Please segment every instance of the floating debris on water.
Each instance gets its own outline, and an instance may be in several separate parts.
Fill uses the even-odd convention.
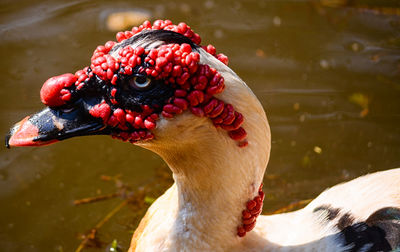
[[[341,173],[341,175],[343,179],[347,179],[350,178],[350,174],[348,170],[344,169],[343,169]]]
[[[218,29],[214,31],[214,37],[218,39],[222,38],[223,36],[224,38],[224,34],[222,30]]]
[[[281,26],[282,22],[280,17],[279,16],[275,16],[273,19],[273,24],[277,27]]]
[[[330,64],[327,60],[323,59],[321,61],[320,59],[320,64],[321,68],[325,69],[329,69],[330,68]]]
[[[328,7],[333,7],[335,8],[340,7],[344,7],[348,5],[348,0],[322,0],[320,1],[321,5]]]
[[[325,7],[336,8],[353,8],[358,10],[362,12],[368,12],[373,14],[382,15],[395,15],[400,16],[400,8],[396,6],[391,6],[389,1],[376,1],[354,0],[320,0],[320,5]]]
[[[187,15],[191,13],[192,11],[192,9],[190,5],[186,3],[181,3],[183,4],[179,5],[179,8],[181,12]]]
[[[309,155],[308,154],[308,153],[302,158],[301,163],[302,167],[309,167],[311,164],[311,159]]]
[[[120,246],[118,245],[118,241],[115,239],[114,239],[111,244],[107,251],[112,252],[120,252],[121,250]]]
[[[354,52],[358,52],[362,50],[363,48],[363,46],[359,43],[355,42],[351,44],[351,48]]]
[[[123,30],[129,29],[134,26],[137,26],[141,24],[145,21],[151,18],[151,13],[143,10],[129,10],[131,11],[126,11],[116,12],[109,14],[106,20],[106,24],[108,29],[113,32]]]
[[[8,174],[6,170],[0,170],[0,180],[2,181],[6,181],[8,178]]]
[[[321,154],[322,152],[322,151],[321,147],[317,146],[314,146],[313,151],[318,154]]]
[[[102,195],[98,196],[85,198],[77,200],[74,200],[73,204],[75,205],[79,205],[84,204],[95,202],[109,199],[117,197],[121,195],[120,193],[112,193],[110,194]]]
[[[255,51],[256,56],[261,58],[265,58],[265,54],[264,50],[260,49],[256,49],[256,53]]]
[[[300,104],[297,102],[293,104],[293,108],[296,112],[297,111],[300,109]]]
[[[367,95],[366,95],[362,93],[353,93],[353,94],[349,96],[348,100],[352,103],[357,105],[361,107],[362,109],[362,111],[360,113],[360,117],[365,117],[369,112],[369,106],[370,100]]]
[[[56,251],[59,252],[64,252],[63,246],[62,245],[58,245],[56,248]]]
[[[306,114],[302,114],[301,116],[300,114],[299,120],[300,122],[304,122],[306,118]]]
[[[364,46],[362,43],[355,41],[350,43],[349,43],[344,46],[347,49],[354,52],[358,52],[363,51],[365,47]]]
[[[82,239],[82,243],[79,246],[75,251],[76,252],[80,252],[86,247],[95,248],[99,248],[102,246],[102,242],[100,242],[97,236],[97,230],[96,228],[92,228],[88,233],[79,235],[79,238]]]
[[[374,54],[376,55],[372,55],[370,58],[371,61],[375,63],[379,62],[380,60],[380,55],[378,54]]]
[[[204,4],[205,8],[210,9],[214,8],[215,3],[213,2],[215,1],[209,0],[205,1]]]
[[[152,204],[156,199],[152,197],[146,196],[145,195],[144,202],[148,204]]]

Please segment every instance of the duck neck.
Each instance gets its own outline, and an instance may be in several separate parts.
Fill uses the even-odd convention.
[[[177,212],[174,226],[171,233],[177,244],[184,244],[192,250],[212,250],[206,247],[215,248],[215,244],[219,244],[224,251],[244,240],[238,237],[238,228],[242,223],[242,212],[246,207],[246,203],[258,195],[260,186],[269,159],[271,136],[267,119],[262,106],[255,96],[247,86],[234,72],[210,55],[201,50],[203,57],[211,67],[215,67],[225,80],[226,87],[221,97],[217,97],[226,103],[233,104],[235,109],[243,114],[244,122],[242,126],[247,132],[248,146],[240,148],[235,141],[229,138],[226,131],[215,128],[208,118],[195,116],[188,112],[182,114],[172,120],[161,120],[154,132],[157,138],[144,147],[152,150],[160,155],[171,168],[176,185]]]
[[[234,141],[219,133],[218,135],[201,142],[197,142],[191,146],[186,146],[185,150],[179,149],[169,150],[167,155],[160,153],[173,172],[173,176],[177,187],[178,208],[175,223],[172,234],[175,234],[176,243],[187,247],[207,250],[207,246],[213,247],[213,244],[220,244],[224,250],[242,241],[238,236],[238,227],[242,225],[242,212],[246,207],[246,203],[258,195],[269,156],[269,139],[266,139],[267,133],[260,137],[249,135],[249,146],[242,148],[238,147]],[[219,137],[224,139],[218,141]]]

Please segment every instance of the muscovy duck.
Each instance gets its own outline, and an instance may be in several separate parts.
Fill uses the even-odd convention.
[[[228,66],[228,58],[222,54],[217,54],[213,45],[201,46],[200,36],[184,23],[175,25],[169,20],[157,20],[152,24],[148,21],[130,31],[117,33],[117,42],[110,41],[96,48],[91,59],[91,65],[73,74],[69,73],[51,78],[44,83],[40,93],[41,100],[47,107],[39,113],[27,117],[13,127],[6,139],[6,146],[41,146],[76,136],[91,135],[108,135],[154,151],[164,159],[172,171],[175,184],[153,203],[134,234],[129,251],[388,251],[400,248],[400,168],[367,175],[346,183],[335,186],[324,192],[303,209],[294,212],[267,216],[261,215],[264,196],[262,189],[263,176],[269,159],[271,137],[269,125],[263,107],[249,88]]]

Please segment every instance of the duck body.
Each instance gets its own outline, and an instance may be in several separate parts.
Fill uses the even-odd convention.
[[[197,227],[184,227],[184,223],[179,223],[178,215],[182,215],[179,210],[177,185],[175,184],[151,206],[141,222],[132,239],[129,252],[138,251],[333,251],[390,251],[400,244],[400,210],[400,196],[398,189],[394,190],[400,182],[400,168],[370,174],[335,186],[325,191],[304,208],[293,212],[273,215],[259,215],[255,229],[243,238],[237,237],[228,244],[220,241],[206,242],[209,238],[207,230],[193,230]],[[201,222],[202,218],[198,218],[196,222]],[[203,218],[208,213],[202,213]],[[181,231],[186,228],[186,233]],[[217,244],[213,242],[221,242]]]
[[[96,48],[90,66],[76,72],[50,78],[41,89],[41,101],[49,107],[34,115],[27,117],[13,127],[5,140],[8,146],[38,146],[52,143],[76,136],[89,135],[109,135],[150,150],[161,156],[171,169],[175,183],[167,192],[154,202],[141,222],[133,237],[129,251],[365,251],[388,251],[400,247],[400,168],[368,175],[334,187],[324,192],[303,209],[290,213],[267,216],[260,216],[264,194],[261,189],[264,173],[268,163],[271,145],[271,132],[263,107],[250,89],[227,65],[227,57],[216,53],[214,46],[200,47],[200,37],[185,24],[173,25],[171,21],[157,20],[152,26],[149,21],[129,31],[116,34],[118,42],[110,42]]]

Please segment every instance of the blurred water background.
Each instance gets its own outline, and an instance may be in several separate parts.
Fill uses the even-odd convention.
[[[218,50],[229,56],[231,68],[246,81],[261,101],[268,115],[272,132],[272,147],[271,158],[264,181],[266,196],[264,214],[294,203],[312,198],[329,186],[371,172],[400,166],[400,1],[380,0],[294,0],[276,1],[234,0],[179,1],[175,0],[149,1],[65,1],[16,1],[2,0],[0,4],[0,74],[2,78],[0,89],[0,131],[4,136],[12,124],[43,107],[38,96],[42,83],[52,76],[75,71],[89,64],[91,55],[96,46],[114,38],[115,32],[107,24],[114,13],[133,10],[133,16],[124,21],[135,23],[144,19],[170,19],[174,22],[187,22],[203,39],[202,44],[214,44]],[[97,239],[88,243],[92,247],[83,251],[103,251],[115,238],[123,250],[127,250],[131,235],[146,208],[171,182],[169,171],[163,161],[153,153],[104,136],[78,138],[42,148],[0,148],[0,251],[75,251],[85,236],[114,209],[122,208],[96,231]],[[128,206],[121,206],[121,197],[75,206],[73,200],[112,194],[116,192],[135,195]]]

